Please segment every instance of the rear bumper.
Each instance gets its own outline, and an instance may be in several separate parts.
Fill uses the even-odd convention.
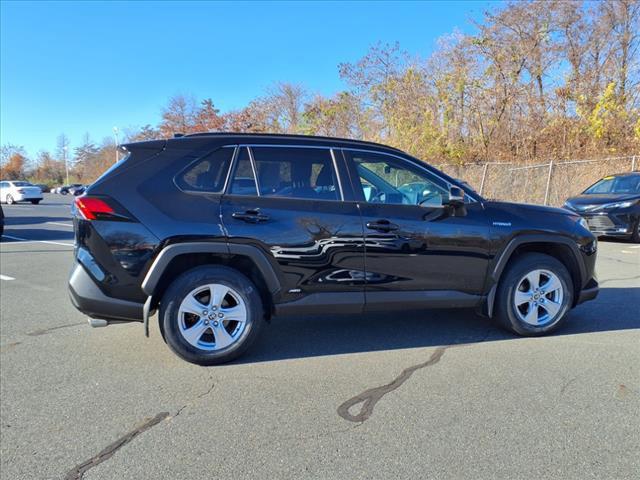
[[[92,318],[99,319],[103,319],[112,322],[143,322],[143,304],[134,302],[126,301],[107,296],[102,292],[81,264],[76,263],[69,278],[69,291],[71,302],[78,310]]]
[[[13,195],[12,194],[14,201],[18,202],[23,201],[38,200],[42,200],[44,195],[40,194],[30,194],[26,193],[28,194],[19,194]]]

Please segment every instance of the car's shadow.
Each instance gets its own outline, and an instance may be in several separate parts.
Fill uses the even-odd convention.
[[[520,338],[495,326],[492,320],[477,315],[471,310],[423,310],[370,315],[339,315],[319,317],[275,317],[256,343],[237,363],[247,363],[319,356],[412,348],[515,339]],[[640,328],[640,315],[634,306],[640,305],[640,288],[603,288],[596,300],[579,306],[570,312],[568,322],[553,335],[569,335]]]

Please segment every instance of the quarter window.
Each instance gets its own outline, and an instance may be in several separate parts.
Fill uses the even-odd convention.
[[[204,157],[196,162],[191,164],[176,177],[176,183],[178,187],[185,191],[191,191],[211,193],[221,193],[223,189],[229,167],[234,150],[233,148],[221,148]]]

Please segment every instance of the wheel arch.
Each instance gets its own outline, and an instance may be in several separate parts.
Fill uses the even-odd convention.
[[[572,280],[574,288],[573,302],[572,306],[576,306],[586,275],[585,268],[576,242],[569,238],[560,235],[545,234],[541,235],[524,235],[513,238],[497,256],[492,266],[489,278],[489,285],[486,303],[486,313],[489,318],[493,316],[495,296],[498,285],[503,277],[504,272],[510,263],[514,259],[523,254],[532,252],[545,254],[557,259],[567,268]]]
[[[144,293],[148,296],[144,308],[144,317],[145,333],[148,337],[148,326],[149,318],[159,304],[162,296],[174,278],[188,270],[203,265],[222,265],[236,269],[248,277],[257,287],[264,303],[266,312],[271,312],[273,303],[273,296],[278,294],[282,287],[282,283],[276,271],[264,253],[256,247],[249,245],[205,242],[186,242],[167,246],[159,253],[149,269],[141,285]]]

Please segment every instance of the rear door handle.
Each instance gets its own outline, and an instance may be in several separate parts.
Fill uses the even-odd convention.
[[[399,229],[398,225],[392,223],[385,219],[381,219],[373,222],[366,223],[366,227],[369,229],[381,231],[385,232],[394,231]]]
[[[259,209],[255,209],[249,209],[244,212],[235,212],[231,215],[235,219],[242,220],[248,223],[256,223],[265,222],[269,220],[270,216],[259,212]]]

